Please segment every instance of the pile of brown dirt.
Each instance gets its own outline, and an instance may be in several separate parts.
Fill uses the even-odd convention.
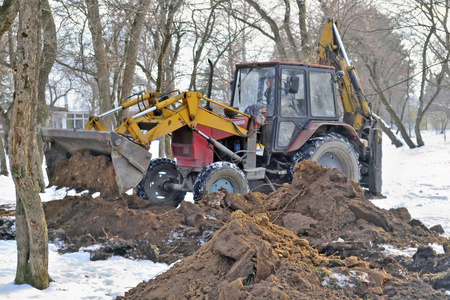
[[[450,289],[445,280],[449,276],[450,252],[447,245],[445,254],[436,255],[427,243],[450,244],[448,240],[427,228],[417,220],[412,220],[407,210],[402,208],[390,210],[379,209],[364,197],[364,192],[357,183],[349,180],[337,169],[326,169],[313,162],[305,161],[296,166],[293,184],[286,184],[272,194],[249,193],[245,195],[229,194],[221,190],[194,204],[183,201],[178,208],[154,205],[136,196],[103,193],[96,198],[86,194],[44,204],[50,235],[66,241],[66,251],[78,251],[79,247],[103,242],[104,253],[91,253],[91,259],[103,259],[113,254],[143,258],[169,263],[183,259],[166,273],[147,283],[143,283],[128,293],[126,297],[140,299],[157,297],[179,299],[187,298],[210,299],[244,299],[250,297],[257,299],[292,297],[292,299],[361,297],[375,299],[388,296],[394,299],[446,299],[440,288]],[[383,244],[421,247],[414,257],[389,257],[383,251]],[[75,171],[87,176],[83,167]],[[99,186],[94,184],[94,190],[99,190]],[[232,211],[235,215],[230,223]]]
[[[223,226],[229,219],[230,211],[208,207],[199,207],[198,205],[183,201],[179,208],[161,205],[153,205],[135,195],[109,196],[101,196],[94,198],[88,194],[80,196],[68,196],[61,200],[46,202],[44,206],[49,233],[56,233],[52,240],[56,238],[64,240],[66,245],[62,252],[78,251],[79,248],[98,243],[122,242],[127,241],[128,246],[132,240],[132,249],[125,254],[130,256],[162,262],[171,263],[191,254],[209,239],[217,229]]]
[[[297,234],[307,236],[315,241],[315,245],[341,239],[348,241],[382,244],[388,243],[403,246],[411,245],[412,240],[417,244],[440,243],[446,241],[437,234],[430,231],[417,220],[411,220],[411,216],[405,208],[386,210],[377,207],[364,197],[364,190],[355,182],[350,180],[337,169],[325,168],[312,161],[306,161],[295,166],[295,175],[291,185],[287,184],[272,194],[264,202],[263,210],[268,212],[272,222],[284,226]]]
[[[230,222],[217,231],[212,239],[192,255],[179,262],[169,270],[155,279],[140,284],[125,294],[121,299],[259,299],[361,299],[380,299],[384,289],[390,292],[393,299],[400,299],[404,294],[395,292],[398,289],[417,290],[416,296],[427,298],[443,299],[444,294],[419,281],[410,282],[413,277],[390,280],[392,276],[381,269],[370,267],[368,263],[356,257],[349,257],[343,261],[331,256],[325,257],[311,247],[306,239],[301,239],[290,231],[271,223],[265,214],[257,214],[251,217],[237,210],[232,216]]]
[[[93,192],[101,192],[111,194],[118,194],[118,188],[116,182],[114,167],[110,159],[104,155],[93,156],[89,150],[86,150],[76,152],[76,153],[68,159],[64,159],[56,166],[52,175],[49,179],[49,185],[52,186],[54,185],[58,187],[68,187],[76,189],[77,191],[86,190]]]
[[[441,243],[447,241],[436,233],[429,230],[419,220],[412,220],[408,211],[404,208],[385,210],[377,207],[365,198],[363,189],[355,182],[350,180],[337,169],[325,168],[312,161],[305,161],[295,166],[295,174],[292,184],[285,184],[279,189],[268,196],[257,193],[251,193],[244,195],[229,194],[224,195],[223,204],[233,210],[241,210],[247,213],[267,213],[271,221],[292,231],[299,236],[306,236],[314,247],[320,247],[334,241],[341,240],[349,242],[358,242],[378,244],[393,244],[399,246],[414,246],[418,244]]]

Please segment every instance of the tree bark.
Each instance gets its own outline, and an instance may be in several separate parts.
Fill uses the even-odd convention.
[[[35,133],[37,137],[35,147],[32,143],[31,148],[36,154],[32,156],[36,164],[36,170],[39,176],[38,180],[41,192],[44,192],[46,187],[42,170],[43,152],[43,144],[41,136],[41,127],[49,127],[49,114],[46,102],[45,91],[49,75],[57,55],[57,48],[56,29],[48,0],[41,0],[41,24],[43,31],[43,48],[40,59],[38,90],[38,101],[36,119]]]
[[[285,4],[285,12],[284,23],[283,21],[285,31],[289,42],[290,51],[297,62],[301,61],[300,54],[300,53],[296,44],[296,42],[291,30],[290,25],[291,27],[290,14],[291,9],[290,6],[290,0],[284,0]]]
[[[301,47],[304,59],[305,58],[309,58],[311,54],[311,50],[309,46],[309,37],[306,25],[306,0],[296,0],[297,5],[299,10],[299,23],[300,31],[301,43]]]
[[[442,88],[441,84],[448,70],[448,61],[450,57],[450,52],[447,52],[446,56],[444,61],[447,62],[442,65],[440,72],[437,76],[436,90],[427,104],[425,106],[424,102],[426,83],[426,74],[428,67],[427,59],[430,41],[431,37],[435,32],[436,29],[433,27],[430,31],[426,38],[422,52],[422,71],[423,69],[422,77],[420,94],[419,99],[419,106],[418,111],[416,116],[415,127],[416,141],[419,148],[425,144],[422,137],[421,132],[421,123],[428,110],[439,95]]]
[[[397,126],[404,140],[408,147],[412,149],[416,147],[416,146],[411,139],[406,130],[402,121],[389,102],[384,93],[380,85],[379,80],[378,82],[379,77],[376,70],[376,66],[373,64],[371,65],[367,59],[368,58],[363,58],[365,66],[369,72],[370,76],[369,81],[374,91],[378,93],[379,97],[385,108],[388,113]]]
[[[96,74],[99,91],[99,102],[100,110],[102,113],[112,109],[112,105],[110,91],[109,71],[108,60],[103,41],[101,21],[100,18],[98,0],[86,0],[88,22],[90,31],[92,36],[95,59],[97,70]],[[116,124],[114,116],[110,116],[104,117],[103,122],[108,129],[115,128]]]
[[[57,44],[56,29],[53,17],[48,0],[41,0],[41,21],[43,32],[43,48],[41,56],[38,90],[38,127],[41,126],[45,127],[48,126],[49,114],[46,103],[45,92],[50,72],[56,59],[57,53]]]
[[[8,176],[9,174],[7,167],[6,161],[5,148],[4,146],[2,134],[0,134],[0,175]]]
[[[385,121],[380,118],[380,117],[373,114],[376,119],[377,119],[378,123],[377,123],[390,139],[392,143],[393,144],[398,148],[403,146],[403,144],[396,136],[392,130],[391,127],[386,124]]]
[[[3,35],[9,28],[15,19],[19,10],[19,0],[4,0],[2,6],[0,6],[0,40]]]
[[[412,149],[416,147],[416,146],[411,139],[406,131],[406,130],[400,118],[393,108],[392,107],[389,102],[386,98],[383,92],[379,92],[379,96],[381,101],[384,105],[387,111],[397,126],[403,138],[408,146],[408,147]],[[380,91],[382,90],[379,86],[377,82],[373,83],[375,82],[371,79],[370,81],[375,91]],[[396,142],[391,138],[392,142],[395,144]]]
[[[162,37],[162,41],[160,47],[159,54],[157,60],[157,67],[158,67],[156,83],[156,92],[161,92],[163,89],[162,85],[164,80],[165,70],[165,56],[170,44],[172,35],[172,28],[174,16],[183,3],[183,0],[177,0],[174,4],[170,4],[166,6],[168,4],[161,4],[161,20],[160,25]],[[166,136],[160,139],[159,148],[159,153],[160,157],[171,156],[171,153],[166,152],[167,147],[170,147],[170,144],[166,146],[166,142],[169,142],[169,140]]]
[[[43,207],[38,193],[39,189],[36,179],[38,175],[32,157],[36,153],[30,150],[31,145],[35,145],[36,136],[34,132],[37,108],[40,48],[40,29],[38,16],[40,0],[20,0],[17,60],[17,72],[11,135],[10,144],[10,160],[11,172],[16,188],[16,228],[18,257],[15,284],[27,283],[38,289],[44,289],[48,287],[51,279],[48,273],[48,238],[47,227]]]
[[[162,85],[164,78],[164,63],[166,52],[168,48],[171,41],[172,34],[171,29],[172,31],[173,20],[175,14],[181,6],[184,0],[178,0],[173,4],[171,4],[166,7],[167,4],[163,4],[161,11],[162,19],[161,27],[162,37],[162,41],[157,61],[158,70],[158,74],[156,82],[156,91],[161,93],[162,89]]]
[[[143,30],[146,14],[148,10],[151,0],[141,0],[138,7],[134,20],[129,33],[130,37],[126,48],[125,63],[126,63],[123,75],[122,93],[121,94],[122,98],[126,98],[131,94],[134,82],[134,78],[137,58],[138,54],[140,38]]]

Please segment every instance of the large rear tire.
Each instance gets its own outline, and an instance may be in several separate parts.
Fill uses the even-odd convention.
[[[194,186],[194,200],[199,200],[206,195],[217,191],[221,189],[225,189],[231,193],[237,193],[244,194],[249,191],[249,187],[248,182],[243,172],[234,164],[227,162],[216,162],[209,165],[202,170],[195,181]]]
[[[293,156],[290,171],[292,178],[294,174],[293,168],[299,161],[308,160],[316,161],[321,165],[325,167],[336,168],[346,175],[350,179],[359,182],[360,178],[360,165],[358,159],[359,155],[355,150],[352,144],[342,135],[335,133],[324,133],[316,136],[312,138]]]
[[[165,158],[158,158],[153,160],[152,160],[148,168],[147,173],[142,180],[136,187],[135,189],[138,196],[153,203],[162,204],[170,206],[177,206],[184,198],[186,194],[185,192],[164,189],[164,184],[168,182],[179,183],[180,176],[177,170],[175,161]]]

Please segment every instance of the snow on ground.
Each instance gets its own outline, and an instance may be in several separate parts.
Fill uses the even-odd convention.
[[[120,257],[113,257],[105,261],[90,261],[88,252],[81,252],[59,255],[54,245],[49,245],[49,273],[53,280],[48,289],[42,291],[35,289],[29,285],[17,285],[13,283],[16,270],[16,241],[0,241],[0,299],[52,299],[56,300],[65,299],[113,299],[145,280],[152,278],[158,274],[167,270],[169,266],[165,264],[155,263],[148,260],[133,260]]]
[[[60,255],[56,251],[56,247],[50,244],[49,259],[49,272],[54,281],[47,290],[41,291],[35,289],[28,285],[17,286],[13,284],[16,265],[16,241],[0,241],[0,299],[112,299],[128,290],[144,280],[149,280],[157,274],[166,270],[169,266],[162,264],[155,264],[151,261],[126,259],[118,257],[114,257],[104,261],[93,262],[89,260],[89,254],[82,251],[76,253]],[[425,225],[432,226],[441,223],[448,237],[450,233],[450,179],[450,141],[443,141],[443,135],[437,135],[433,132],[424,132],[425,147],[411,150],[405,146],[398,149],[391,145],[389,140],[385,136],[383,150],[383,194],[387,197],[383,199],[371,200],[376,205],[385,209],[401,207],[406,207],[414,218],[421,220]],[[11,177],[0,176],[0,204],[15,205],[15,189]],[[71,195],[76,192],[65,189],[56,190],[49,187],[41,197],[42,201],[48,201],[63,198],[67,193]],[[157,143],[153,143],[151,151],[157,158]],[[386,251],[392,251],[387,244]],[[187,197],[193,198],[190,192]]]
[[[445,230],[446,236],[450,236],[450,140],[445,141],[442,134],[439,135],[431,131],[427,131],[422,133],[426,146],[414,149],[409,149],[406,145],[401,148],[395,148],[387,137],[384,137],[383,154],[383,194],[387,198],[371,201],[379,207],[387,209],[401,207],[406,207],[409,211],[412,217],[420,220],[428,227],[441,224]]]

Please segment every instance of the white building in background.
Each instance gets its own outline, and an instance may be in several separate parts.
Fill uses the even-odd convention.
[[[51,125],[52,128],[61,129],[83,129],[89,120],[90,111],[86,110],[73,110],[73,111],[69,109],[69,100],[67,95],[65,95],[64,100],[64,107],[58,106],[48,107]]]
[[[70,111],[66,108],[60,107],[49,107],[49,111],[51,123],[52,128],[63,129],[83,129],[89,120],[89,111]]]

